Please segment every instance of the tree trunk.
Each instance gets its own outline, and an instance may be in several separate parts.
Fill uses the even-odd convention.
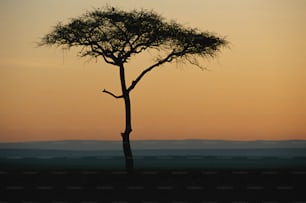
[[[125,131],[122,133],[121,133],[123,144],[123,150],[125,158],[125,163],[126,169],[128,172],[132,172],[134,168],[133,158],[132,154],[132,150],[131,150],[129,137],[131,132],[132,132],[131,121],[131,104],[130,99],[129,92],[126,87],[125,77],[125,73],[123,65],[121,65],[120,68],[120,75],[122,91],[125,104]]]
[[[130,172],[133,171],[134,166],[133,165],[133,158],[131,149],[130,144],[129,136],[132,131],[131,126],[131,108],[129,95],[128,93],[127,97],[124,97],[125,105],[126,123],[125,130],[123,134],[122,132],[123,149],[125,157],[125,162],[126,170]]]

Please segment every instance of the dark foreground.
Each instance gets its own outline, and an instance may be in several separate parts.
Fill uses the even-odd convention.
[[[295,146],[295,148],[263,148],[261,144],[259,148],[247,148],[248,144],[244,142],[235,148],[202,149],[175,149],[135,150],[135,170],[133,174],[129,174],[124,171],[124,161],[121,150],[114,151],[100,150],[72,150],[62,149],[67,147],[67,143],[55,143],[60,149],[47,149],[33,149],[32,144],[30,149],[0,149],[0,203],[9,202],[36,203],[42,202],[57,203],[93,203],[100,202],[123,203],[154,203],[163,202],[168,203],[211,202],[233,202],[238,203],[251,202],[272,203],[279,202],[306,203],[306,148],[301,146]],[[161,142],[157,145],[163,144],[167,147],[180,147],[185,142],[173,144]],[[208,148],[212,145],[206,141],[199,144],[203,145],[207,144]],[[92,144],[96,142],[91,142],[87,149],[93,149]],[[148,142],[146,147],[150,147],[152,143]],[[238,147],[243,144],[243,149]],[[70,146],[75,146],[75,142]],[[253,144],[257,147],[258,143]]]
[[[178,203],[195,202],[286,202],[306,202],[306,168],[300,168],[296,169],[292,168],[280,169],[273,168],[249,169],[217,169],[209,168],[211,169],[147,170],[136,170],[133,174],[129,174],[122,170],[48,170],[44,169],[32,170],[28,169],[24,170],[18,169],[0,170],[0,202],[50,202],[54,203],[79,202],[85,203],[106,202],[120,203],[131,202],[153,203],[158,202],[174,202]]]

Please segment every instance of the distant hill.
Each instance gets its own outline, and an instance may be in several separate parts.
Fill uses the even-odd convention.
[[[306,141],[298,140],[276,141],[248,141],[192,140],[147,140],[143,141],[137,140],[132,142],[133,155],[135,159],[135,164],[137,168],[173,168],[177,169],[188,168],[258,168],[262,167],[269,168],[305,168],[306,164]],[[72,140],[65,141],[22,142],[18,143],[0,143],[0,169],[12,169],[21,168],[32,169],[34,168],[57,169],[124,169],[124,160],[121,141]]]
[[[240,141],[218,140],[137,140],[131,141],[132,149],[135,150],[154,150],[158,149],[165,150],[188,149],[266,149],[295,148],[302,148],[306,149],[306,140],[291,140],[273,141],[269,140],[247,141]],[[26,142],[0,143],[0,149],[33,149],[56,150],[71,150],[84,151],[107,150],[122,150],[122,145],[121,141],[112,141],[90,140],[64,140],[62,141],[48,141]]]

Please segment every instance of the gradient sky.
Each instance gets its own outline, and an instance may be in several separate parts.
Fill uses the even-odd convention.
[[[49,32],[56,23],[67,20],[95,7],[102,7],[108,4],[128,10],[135,8],[153,9],[169,20],[175,20],[189,27],[196,27],[204,31],[209,31],[224,36],[231,43],[229,48],[223,50],[216,58],[203,60],[203,65],[212,71],[202,71],[188,64],[177,63],[167,64],[151,72],[132,93],[132,119],[133,130],[131,139],[215,139],[247,140],[268,139],[306,139],[306,1],[302,0],[158,0],[151,1],[141,0],[43,0],[0,0],[0,129],[0,142],[15,141],[77,139],[120,140],[120,133],[124,128],[124,110],[123,101],[114,99],[108,95],[101,93],[104,88],[119,93],[120,89],[118,69],[105,64],[102,59],[94,60],[76,57],[77,49],[65,51],[59,48],[35,47],[41,37]],[[151,53],[134,58],[128,66],[128,79],[134,78],[146,65],[150,64]]]

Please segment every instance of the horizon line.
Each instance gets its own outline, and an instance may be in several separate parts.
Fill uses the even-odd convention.
[[[195,138],[192,138],[188,139],[142,139],[132,140],[129,142],[142,141],[216,141],[235,142],[261,142],[259,141],[271,142],[280,141],[278,142],[293,141],[306,141],[306,139],[249,139],[251,140],[243,139],[207,139]],[[57,139],[55,140],[38,140],[18,141],[0,141],[0,144],[13,143],[22,143],[41,142],[64,142],[83,141],[102,142],[122,142],[122,140],[106,140],[100,139],[102,140],[96,139],[65,139],[61,140]]]

